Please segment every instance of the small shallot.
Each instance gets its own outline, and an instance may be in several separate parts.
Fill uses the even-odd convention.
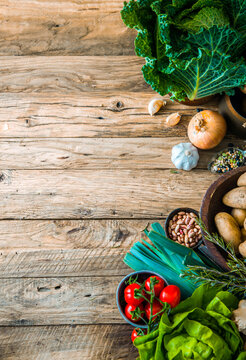
[[[163,100],[159,98],[154,98],[156,99],[153,99],[149,102],[148,109],[150,115],[152,116],[158,112],[162,107],[166,105],[166,101]]]
[[[166,124],[169,126],[174,126],[178,124],[181,118],[181,115],[178,113],[173,113],[169,115],[166,119]]]

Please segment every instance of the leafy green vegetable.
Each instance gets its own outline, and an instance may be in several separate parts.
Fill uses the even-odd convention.
[[[204,285],[196,289],[191,297],[180,303],[177,307],[172,310],[170,315],[164,313],[161,319],[158,329],[152,333],[138,338],[133,342],[139,352],[139,360],[174,360],[195,359],[200,360],[204,359],[215,360],[231,360],[235,359],[240,360],[246,359],[246,352],[243,352],[243,342],[235,324],[231,320],[232,311],[237,307],[238,301],[236,297],[228,292],[222,291],[217,288],[211,288],[208,286]]]
[[[146,62],[142,69],[145,80],[156,91],[163,95],[171,92],[177,100],[183,100],[187,97],[192,100],[218,93],[225,92],[232,95],[234,87],[243,86],[246,82],[246,62],[243,56],[246,44],[246,0],[135,0],[130,0],[129,3],[124,2],[124,7],[121,13],[123,21],[128,27],[137,29],[138,33],[135,43],[136,54],[145,58]]]

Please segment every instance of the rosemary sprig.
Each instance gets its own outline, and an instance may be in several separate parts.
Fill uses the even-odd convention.
[[[211,286],[218,286],[226,289],[231,292],[243,297],[246,297],[246,264],[245,260],[238,258],[232,245],[230,244],[226,244],[222,238],[217,234],[210,234],[203,223],[200,218],[197,222],[203,231],[207,240],[215,244],[225,251],[228,257],[227,264],[230,270],[229,272],[224,272],[214,269],[209,269],[204,267],[198,266],[190,266],[183,272],[181,276],[191,280],[196,283],[207,283]]]

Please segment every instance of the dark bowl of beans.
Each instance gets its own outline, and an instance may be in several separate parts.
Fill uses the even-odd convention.
[[[199,226],[195,220],[199,217],[199,213],[195,210],[191,208],[177,208],[170,213],[167,218],[165,222],[165,232],[167,237],[176,242],[180,243],[180,244],[193,249],[197,248],[202,242],[202,237],[201,230]]]

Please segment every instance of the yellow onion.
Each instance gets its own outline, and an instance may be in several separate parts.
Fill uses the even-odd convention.
[[[188,126],[188,136],[192,144],[201,149],[211,149],[217,146],[221,142],[225,135],[227,127],[226,122],[222,115],[217,112],[209,110],[203,110],[195,115],[191,120]]]

